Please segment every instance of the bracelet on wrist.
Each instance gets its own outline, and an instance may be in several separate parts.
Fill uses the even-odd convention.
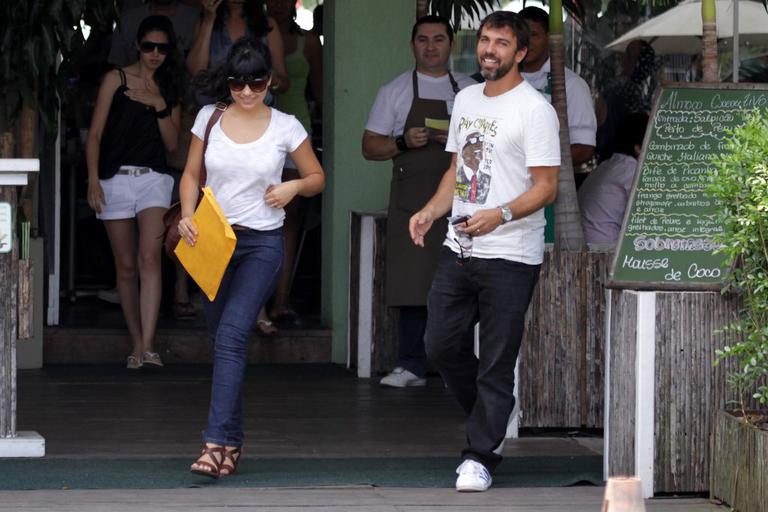
[[[157,119],[161,119],[167,117],[171,114],[171,109],[169,105],[165,105],[167,106],[163,109],[155,112],[155,115]]]
[[[404,135],[400,135],[396,137],[395,138],[395,142],[397,149],[403,152],[404,152],[411,148],[409,148],[406,142]]]

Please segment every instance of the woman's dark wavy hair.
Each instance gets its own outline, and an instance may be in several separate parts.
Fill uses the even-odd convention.
[[[154,74],[154,78],[158,85],[162,96],[168,101],[177,104],[183,94],[184,88],[184,72],[180,59],[175,32],[171,21],[167,16],[153,15],[143,19],[138,28],[136,41],[140,44],[146,35],[151,32],[162,32],[166,35],[170,48],[164,61]]]
[[[255,79],[268,77],[272,70],[272,65],[270,53],[266,45],[259,40],[248,37],[243,37],[234,43],[227,56],[226,60],[216,69],[202,72],[195,78],[195,85],[201,94],[214,98],[218,101],[224,101],[231,95],[227,81],[228,77]]]
[[[251,33],[252,37],[257,38],[263,37],[272,29],[267,20],[266,9],[264,0],[245,0],[243,6],[243,16]],[[226,0],[223,0],[217,9],[216,16],[214,23],[214,30],[225,30],[224,23],[229,15],[229,11]]]

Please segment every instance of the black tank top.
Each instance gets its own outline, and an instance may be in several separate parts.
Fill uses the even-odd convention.
[[[130,99],[123,93],[128,89],[125,74],[122,69],[118,69],[121,79],[121,84],[115,91],[102,135],[100,149],[98,174],[100,179],[109,179],[115,175],[121,165],[145,166],[162,173],[168,172],[165,155],[166,151],[159,128],[154,108]],[[166,98],[167,105],[172,108],[172,103]]]

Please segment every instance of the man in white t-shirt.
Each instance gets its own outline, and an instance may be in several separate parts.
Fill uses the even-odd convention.
[[[538,278],[544,250],[544,207],[555,199],[560,160],[558,119],[553,108],[520,74],[518,66],[526,54],[529,31],[526,22],[516,13],[501,11],[490,14],[481,24],[477,48],[478,62],[486,82],[468,87],[456,96],[446,147],[452,159],[435,195],[409,220],[409,233],[415,245],[421,246],[435,220],[451,210],[452,214],[429,296],[428,322],[425,338],[426,354],[468,415],[467,442],[455,485],[458,491],[485,491],[491,484],[491,473],[501,461],[500,449],[514,404],[514,370],[522,339],[525,314]],[[473,343],[461,334],[478,320],[480,328],[479,358],[473,354]]]
[[[386,304],[399,309],[399,354],[394,370],[380,381],[383,386],[399,387],[422,386],[426,384],[425,369],[426,358],[423,339],[427,318],[426,300],[443,238],[436,233],[428,238],[423,249],[415,247],[410,240],[407,227],[410,216],[434,194],[451,159],[445,151],[445,140],[454,98],[460,89],[476,82],[464,74],[450,72],[448,66],[454,31],[445,18],[432,15],[419,18],[412,29],[411,46],[416,62],[415,69],[410,69],[381,87],[372,106],[362,139],[362,152],[365,159],[378,161],[392,159],[394,164],[390,192],[387,225],[386,258]]]
[[[579,189],[578,194],[579,205],[586,242],[594,244],[617,244],[626,208],[637,171],[638,162],[648,121],[648,115],[644,113],[635,113],[627,116],[620,123],[616,138],[615,152],[592,171]]]
[[[593,157],[596,144],[597,123],[591,94],[588,84],[578,75],[570,69],[565,68],[565,77],[568,121],[573,165],[577,166],[589,161]],[[550,101],[552,92],[548,37],[549,23],[549,15],[541,8],[531,6],[523,9],[519,13],[528,24],[531,33],[528,52],[523,64],[522,77]]]

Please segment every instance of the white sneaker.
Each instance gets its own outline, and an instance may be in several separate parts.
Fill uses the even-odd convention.
[[[426,378],[421,378],[409,371],[401,367],[396,367],[392,372],[384,377],[380,381],[380,385],[385,386],[402,388],[407,387],[420,387],[426,385]]]
[[[456,481],[456,490],[460,492],[483,492],[490,488],[492,481],[492,477],[486,468],[480,463],[470,459],[467,459],[457,468],[456,473],[459,475]]]

